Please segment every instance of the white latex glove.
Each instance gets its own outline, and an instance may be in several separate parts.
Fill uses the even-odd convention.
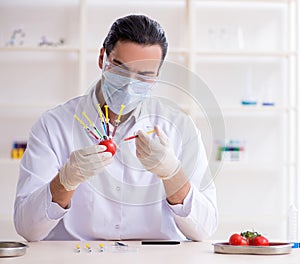
[[[103,152],[106,150],[106,146],[100,145],[94,145],[72,152],[69,159],[66,163],[62,168],[59,174],[61,184],[62,184],[67,191],[70,191],[76,189],[80,183],[93,176],[100,172],[104,167],[112,162],[112,154],[109,152]]]
[[[136,139],[136,154],[138,158],[144,167],[149,171],[155,174],[162,179],[169,179],[175,175],[180,170],[181,166],[180,162],[175,155],[172,148],[168,142],[168,138],[164,132],[157,126],[154,127],[157,137],[153,138],[141,131],[136,132],[138,136]]]

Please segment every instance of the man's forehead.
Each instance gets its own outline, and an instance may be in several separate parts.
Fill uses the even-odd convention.
[[[119,64],[123,64],[127,67],[133,70],[158,70],[161,63],[161,59],[162,53],[161,47],[157,44],[153,45],[143,45],[131,42],[122,42],[118,41],[114,48],[111,52],[109,56],[110,61]]]

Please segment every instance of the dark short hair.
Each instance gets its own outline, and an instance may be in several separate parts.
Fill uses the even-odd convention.
[[[162,51],[162,62],[166,56],[168,45],[164,30],[157,21],[155,21],[144,15],[129,15],[124,17],[123,17],[116,20],[111,27],[109,32],[104,41],[103,46],[106,50],[107,56],[112,51],[118,41],[128,41],[143,45],[153,45],[157,44],[161,47]]]

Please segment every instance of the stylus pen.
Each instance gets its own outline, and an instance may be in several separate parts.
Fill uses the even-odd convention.
[[[163,240],[159,241],[141,241],[141,244],[144,245],[175,245],[180,244],[180,241],[166,241]]]

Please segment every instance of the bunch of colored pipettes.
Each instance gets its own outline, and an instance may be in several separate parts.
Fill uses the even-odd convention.
[[[123,110],[126,106],[122,104],[120,108],[119,114],[116,120],[115,121],[114,129],[112,133],[112,135],[110,135],[109,124],[108,105],[104,105],[105,111],[105,121],[101,110],[100,104],[98,104],[98,113],[103,127],[104,135],[101,134],[99,130],[96,126],[88,116],[86,112],[83,111],[82,114],[88,122],[90,126],[89,126],[81,119],[75,113],[74,117],[83,127],[92,138],[98,142],[110,138],[114,137],[116,132],[119,125]]]
[[[109,124],[108,105],[104,105],[105,113],[105,121],[102,113],[100,104],[98,104],[98,113],[103,127],[104,135],[101,134],[99,130],[96,126],[88,116],[86,112],[83,111],[82,114],[88,122],[90,126],[89,126],[81,119],[75,113],[74,117],[83,127],[92,138],[94,140],[98,143],[101,141],[106,140],[109,138],[113,138],[114,137],[118,127],[120,123],[123,110],[126,106],[122,104],[117,118],[115,121],[114,128],[112,134],[113,135],[110,135]],[[137,135],[134,135],[124,139],[124,141],[127,141],[133,139],[137,137]],[[146,134],[150,134],[156,131],[152,130],[147,132],[146,133]]]

